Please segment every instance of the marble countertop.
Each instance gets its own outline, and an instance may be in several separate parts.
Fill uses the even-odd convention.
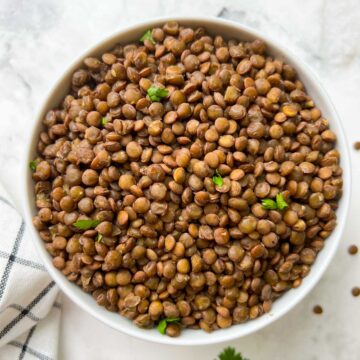
[[[188,15],[219,15],[245,24],[267,33],[289,48],[316,71],[339,112],[350,144],[360,139],[359,93],[360,87],[360,2],[356,0],[345,0],[338,2],[327,0],[274,0],[267,2],[260,0],[244,1],[194,0],[133,0],[129,1],[111,0],[98,1],[92,0],[31,0],[0,0],[0,106],[1,110],[0,131],[0,180],[17,202],[21,203],[20,182],[20,167],[24,150],[23,145],[29,130],[32,126],[36,112],[52,85],[70,64],[90,46],[123,27],[155,16]],[[341,246],[333,262],[320,282],[307,298],[288,314],[270,326],[250,336],[225,344],[193,348],[164,346],[143,342],[114,331],[88,315],[64,297],[60,346],[60,359],[73,359],[80,360],[145,359],[152,360],[213,359],[225,345],[233,345],[251,360],[356,360],[360,358],[360,298],[353,298],[350,293],[352,287],[360,284],[360,256],[349,257],[347,247],[352,243],[360,243],[360,224],[358,220],[360,213],[360,190],[356,180],[360,175],[360,152],[351,151],[354,183],[351,208]],[[317,316],[312,313],[312,306],[320,303],[324,309],[323,315]]]

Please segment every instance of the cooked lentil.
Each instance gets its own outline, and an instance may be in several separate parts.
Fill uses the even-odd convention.
[[[358,287],[353,287],[351,291],[353,296],[356,297],[360,295],[360,288]]]
[[[319,315],[323,313],[323,308],[319,305],[315,305],[313,308],[313,310],[314,314],[315,314]]]
[[[266,45],[260,40],[246,42],[209,36],[203,28],[191,29],[172,21],[150,31],[136,43],[116,46],[99,58],[89,57],[84,60],[84,66],[73,73],[70,91],[58,108],[51,110],[45,115],[37,146],[38,156],[31,164],[38,213],[32,220],[53,259],[53,264],[68,278],[93,296],[97,303],[128,318],[140,327],[152,328],[163,318],[180,318],[179,322],[167,324],[166,335],[178,336],[182,328],[202,329],[208,332],[254,319],[271,310],[272,303],[288,289],[299,287],[336,224],[336,211],[342,192],[342,173],[335,135],[296,75],[296,69],[266,54]],[[279,193],[289,206],[285,209],[266,210],[261,204],[263,198],[275,199]],[[97,220],[96,228],[80,229],[74,226],[75,221]],[[314,312],[320,314],[323,308],[315,305]]]
[[[348,249],[348,253],[351,255],[354,255],[358,253],[358,247],[355,245],[350,245]]]

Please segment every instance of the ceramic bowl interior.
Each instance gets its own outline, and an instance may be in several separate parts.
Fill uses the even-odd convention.
[[[138,24],[117,33],[94,47],[71,66],[57,83],[45,101],[30,135],[24,159],[23,173],[24,195],[24,212],[26,220],[32,234],[33,241],[48,271],[65,294],[80,307],[98,319],[115,329],[127,334],[141,339],[159,343],[179,345],[200,345],[218,343],[247,335],[256,331],[271,323],[286,313],[304,298],[318,281],[331,261],[339,243],[346,219],[350,195],[350,159],[341,122],[329,98],[315,75],[300,61],[285,48],[263,34],[236,23],[215,18],[173,18],[169,19],[158,19]],[[267,44],[267,52],[293,66],[297,71],[307,90],[330,123],[332,129],[338,135],[338,148],[341,153],[341,165],[344,171],[344,193],[337,211],[338,224],[335,230],[326,241],[326,245],[319,255],[310,272],[299,288],[291,290],[274,302],[272,310],[267,314],[246,323],[233,326],[227,329],[216,331],[209,334],[202,331],[192,330],[184,330],[179,338],[172,338],[159,334],[156,329],[146,330],[138,328],[130,321],[116,313],[112,313],[97,305],[91,296],[69,281],[52,264],[51,257],[45,249],[44,244],[37,232],[31,224],[31,220],[35,212],[33,184],[28,166],[29,161],[36,155],[36,142],[42,126],[41,121],[47,111],[59,104],[68,91],[72,73],[81,65],[82,60],[87,56],[97,56],[110,49],[117,43],[126,44],[133,41],[137,41],[146,30],[162,24],[168,20],[176,20],[182,25],[193,27],[204,26],[209,33],[213,35],[221,34],[225,39],[252,40],[258,38],[263,39]]]

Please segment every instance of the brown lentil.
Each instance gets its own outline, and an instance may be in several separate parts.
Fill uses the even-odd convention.
[[[313,310],[314,314],[315,314],[319,315],[323,313],[323,308],[319,305],[315,305],[313,308]]]
[[[352,295],[355,297],[359,296],[360,294],[360,288],[358,287],[353,287],[351,291]]]
[[[339,165],[340,155],[336,148],[336,135],[306,92],[294,69],[266,54],[266,44],[259,40],[247,42],[208,36],[203,28],[191,29],[172,21],[151,30],[154,41],[115,46],[100,57],[88,57],[72,77],[69,93],[58,107],[45,115],[37,146],[36,168],[32,174],[38,211],[32,220],[53,259],[54,266],[72,281],[92,293],[98,304],[129,318],[139,327],[149,328],[165,317],[179,317],[179,322],[167,324],[166,335],[179,337],[182,327],[200,328],[208,332],[254,319],[270,311],[273,301],[288,289],[299,287],[336,224],[336,209],[342,193],[342,171]],[[260,202],[266,198],[275,198],[280,191],[289,205],[284,211],[265,209]],[[152,102],[146,91],[152,86],[166,88],[168,96]],[[80,219],[99,220],[95,229],[81,230],[73,224]],[[348,249],[351,255],[358,251],[354,244]],[[221,177],[222,184],[214,183],[213,176]],[[315,306],[314,313],[322,313],[321,306]]]
[[[358,253],[358,247],[355,245],[350,245],[348,249],[348,253],[351,255],[354,255]]]

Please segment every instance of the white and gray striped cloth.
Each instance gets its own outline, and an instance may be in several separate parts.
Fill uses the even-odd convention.
[[[29,234],[26,230],[25,224],[19,213],[13,206],[4,190],[0,184],[0,360],[31,359],[50,360],[57,359],[57,351],[59,334],[60,314],[61,304],[58,298],[59,291],[53,280],[49,277],[34,248]]]

